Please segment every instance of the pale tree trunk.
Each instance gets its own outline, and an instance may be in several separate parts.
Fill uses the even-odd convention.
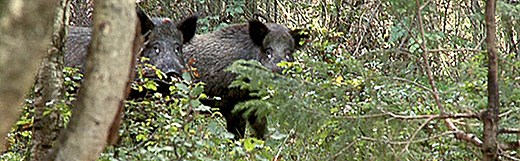
[[[0,112],[0,152],[4,150],[5,140],[6,135],[19,116],[21,109],[17,108],[22,104],[24,96],[30,90],[31,86],[34,82],[34,78],[38,68],[38,66],[46,52],[52,31],[52,21],[57,0],[14,0],[9,2],[2,1],[0,8],[2,17],[0,20]]]
[[[498,58],[496,46],[496,27],[495,14],[496,0],[489,0],[486,2],[485,19],[487,31],[486,34],[486,40],[488,55],[488,108],[483,114],[482,119],[484,123],[484,133],[482,149],[483,153],[483,161],[493,161],[498,160],[498,154],[499,154],[497,137],[499,118],[499,97],[498,74]]]
[[[52,146],[54,141],[57,137],[61,128],[64,128],[59,126],[60,118],[60,113],[56,106],[59,103],[62,96],[63,88],[63,52],[66,29],[66,24],[68,21],[68,16],[70,0],[62,0],[60,7],[57,9],[54,21],[54,29],[52,39],[52,44],[48,51],[48,54],[43,61],[39,70],[35,87],[35,97],[34,106],[35,110],[30,155],[31,155],[31,159],[36,161],[41,160],[45,157]],[[45,115],[43,113],[48,110]]]
[[[52,152],[46,160],[61,160],[65,161],[84,160],[96,160],[104,148],[106,142],[109,129],[118,110],[119,105],[123,101],[132,68],[131,65],[133,58],[134,41],[136,37],[136,16],[134,0],[104,0],[94,2],[94,15],[93,35],[86,67],[85,77],[76,102],[70,122],[65,131],[60,134],[58,141]]]

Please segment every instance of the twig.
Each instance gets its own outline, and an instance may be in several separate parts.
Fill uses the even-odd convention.
[[[280,143],[278,150],[276,154],[273,159],[275,161],[279,160],[279,157],[281,152],[283,148],[283,146],[282,145],[287,143],[289,137],[290,138],[295,132],[293,127],[290,131],[289,135],[288,135],[282,143]]]
[[[391,77],[391,79],[392,79],[408,83],[412,84],[429,92],[433,94],[433,90],[432,90],[429,88],[421,84],[414,81],[413,81],[406,79],[398,77]]]
[[[427,49],[428,52],[457,52],[464,51],[477,52],[481,52],[482,50],[471,48],[462,48],[460,49]]]
[[[520,161],[520,159],[513,156],[512,156],[505,154],[499,154],[502,156],[508,159],[515,161]]]
[[[514,111],[515,110],[510,110],[501,114],[499,114],[499,117],[503,117],[508,115]]]
[[[397,115],[391,112],[383,111],[385,115],[386,114],[395,119],[407,120],[420,119],[451,119],[470,118],[474,118],[478,119],[479,118],[479,114],[471,113],[460,113],[456,114],[432,115],[423,115],[411,116]]]
[[[343,148],[337,153],[330,157],[328,158],[332,158],[329,160],[336,160],[336,159],[339,155],[343,154],[343,152],[351,147],[360,140],[358,139],[357,139],[353,141],[349,144]]]
[[[341,119],[357,120],[360,119],[367,119],[379,117],[383,117],[388,116],[394,118],[392,119],[406,120],[430,119],[428,118],[436,119],[458,119],[465,118],[478,119],[480,118],[480,114],[474,113],[459,113],[455,114],[433,115],[420,115],[412,116],[398,115],[394,113],[382,110],[380,110],[384,113],[373,114],[369,115],[355,116],[332,116],[307,109],[303,108],[302,110],[313,114],[331,117]]]
[[[520,129],[512,128],[502,128],[500,129],[499,129],[498,133],[501,134],[505,134],[503,133],[510,134],[518,134],[520,133]]]
[[[520,148],[520,141],[511,141],[513,142],[501,143],[499,145],[500,149],[503,150],[512,150]]]
[[[354,52],[353,51],[353,55],[357,54],[357,53],[362,42],[365,37],[365,36],[367,33],[366,29],[370,26],[372,19],[373,21],[373,18],[376,13],[377,9],[381,4],[381,2],[379,2],[374,10],[371,15],[368,21],[366,26],[363,27],[363,35],[361,35],[361,37],[356,46],[356,48]],[[359,17],[361,18],[364,16]]]
[[[428,51],[426,46],[426,42],[425,33],[422,20],[421,11],[422,13],[421,7],[417,8],[417,17],[419,25],[421,39],[422,39],[420,46],[423,51],[422,53],[423,63],[425,67],[429,81],[430,84],[433,91],[433,96],[435,100],[436,104],[441,112],[441,114],[445,114],[444,108],[441,102],[440,101],[440,97],[438,93],[439,93],[435,85],[435,80],[433,79],[433,75],[431,69],[429,65],[428,55]],[[419,0],[416,0],[416,6],[421,6],[420,5]]]
[[[433,121],[433,117],[428,118],[421,126],[418,126],[420,127],[416,129],[410,138],[408,142],[402,150],[401,153],[402,154],[406,151],[407,151],[409,146],[420,130],[424,128],[432,119]]]
[[[425,6],[426,7],[431,1],[432,0],[430,0],[426,1],[422,6],[420,6],[419,10],[423,10]]]
[[[426,141],[448,135],[459,133],[458,131],[449,131],[442,133],[438,135],[430,136],[432,137],[423,138],[415,140],[407,141],[397,141],[385,140],[381,140],[374,138],[366,137],[364,136],[360,137],[360,139],[370,141],[378,142],[382,142],[387,144],[398,145],[408,144],[413,143],[417,143]]]

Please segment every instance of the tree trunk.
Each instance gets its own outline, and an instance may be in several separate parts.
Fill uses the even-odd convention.
[[[31,160],[42,160],[47,154],[52,147],[54,141],[63,127],[59,127],[60,117],[60,113],[56,106],[62,97],[63,83],[63,52],[66,29],[66,25],[68,21],[68,16],[70,0],[62,0],[61,5],[57,10],[54,22],[54,29],[52,39],[52,46],[49,48],[47,57],[43,61],[39,70],[35,87],[35,97],[34,106],[35,110],[33,128],[32,142],[30,154],[31,156]],[[50,111],[45,116],[44,113],[45,111]]]
[[[54,15],[56,0],[40,0],[36,1],[22,0],[15,0],[8,2],[2,2],[1,11],[2,18],[0,20],[0,115],[0,152],[4,150],[5,138],[11,127],[15,123],[19,116],[20,111],[17,107],[21,105],[24,97],[31,87],[34,82],[34,76],[37,72],[38,66],[44,55],[49,43],[52,29],[52,19]]]
[[[484,112],[482,117],[484,124],[484,135],[482,148],[484,161],[493,161],[498,160],[498,146],[497,137],[499,118],[499,96],[498,77],[498,73],[496,41],[496,33],[495,14],[496,0],[488,0],[486,3],[485,18],[487,31],[486,34],[486,40],[488,55],[488,109]]]
[[[136,19],[135,4],[133,0],[104,0],[94,2],[94,15],[93,36],[87,60],[85,77],[77,99],[71,120],[66,130],[61,134],[55,147],[47,160],[96,160],[106,144],[109,129],[118,110],[119,105],[123,101],[132,68],[131,65],[136,34]]]

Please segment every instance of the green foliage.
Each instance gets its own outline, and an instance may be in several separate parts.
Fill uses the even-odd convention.
[[[101,160],[441,160],[480,160],[481,154],[480,149],[467,142],[455,138],[442,119],[402,119],[423,115],[437,115],[441,112],[433,96],[429,78],[425,69],[426,65],[431,66],[433,79],[440,96],[440,101],[446,113],[476,113],[487,108],[487,58],[484,45],[481,41],[485,38],[483,1],[442,1],[419,1],[424,8],[420,14],[423,21],[424,35],[419,27],[415,2],[397,0],[385,1],[322,1],[315,3],[283,1],[273,5],[266,1],[254,1],[264,14],[280,23],[297,28],[305,28],[311,36],[302,49],[294,53],[297,61],[278,63],[284,70],[282,74],[273,73],[255,61],[237,61],[226,70],[237,75],[237,79],[230,86],[251,90],[256,99],[237,104],[237,109],[247,109],[245,116],[253,110],[268,118],[268,139],[264,141],[248,137],[238,141],[230,140],[233,136],[225,130],[225,122],[218,110],[204,105],[204,100],[209,99],[204,93],[204,83],[195,81],[193,73],[183,73],[182,79],[170,80],[152,66],[146,64],[139,66],[137,81],[132,85],[133,90],[148,91],[147,98],[126,101],[120,144],[109,148],[102,154]],[[501,127],[515,128],[520,118],[520,75],[520,55],[514,43],[518,41],[518,6],[500,0],[497,6],[498,22],[499,72],[500,82]],[[154,15],[175,18],[186,16],[194,11],[204,12],[199,21],[198,33],[206,33],[235,22],[243,22],[251,15],[248,1],[212,1],[200,0],[179,2],[175,1],[153,0],[140,4]],[[27,127],[32,126],[32,109],[26,105],[21,119],[9,136],[10,150],[0,157],[1,160],[24,160],[31,134]],[[66,69],[65,83],[67,90],[63,105],[60,109],[67,121],[81,78],[74,69]],[[477,119],[451,119],[460,130],[482,139],[482,122]],[[170,94],[158,94],[157,79],[142,78],[149,71],[159,76],[159,80],[170,84]],[[518,135],[499,135],[499,141],[517,141]],[[517,151],[503,151],[510,156],[517,156]],[[271,6],[284,6],[277,9]],[[27,104],[31,104],[32,100],[28,99]]]
[[[34,110],[33,106],[34,102],[34,93],[31,93],[25,101],[23,108],[23,112],[20,118],[13,127],[12,132],[8,134],[7,141],[10,146],[4,154],[0,155],[0,160],[27,160],[27,156],[29,155],[30,145],[32,137],[32,127],[34,123]],[[63,69],[64,79],[64,99],[58,102],[48,102],[46,106],[54,105],[55,108],[49,108],[44,111],[44,115],[48,115],[51,111],[49,110],[58,110],[59,115],[60,114],[57,126],[64,127],[69,121],[69,119],[72,114],[71,108],[73,103],[76,99],[77,94],[83,75],[79,73],[79,69],[75,68],[66,67]]]

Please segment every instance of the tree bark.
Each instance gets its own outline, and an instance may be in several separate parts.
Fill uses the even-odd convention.
[[[135,4],[133,0],[105,0],[94,2],[94,15],[93,36],[87,60],[85,77],[77,99],[71,120],[67,128],[60,136],[56,145],[47,160],[96,160],[106,144],[108,134],[110,126],[114,120],[120,104],[123,100],[127,87],[130,73],[133,68],[131,67],[134,45],[134,39],[136,35],[136,19]]]
[[[498,160],[498,153],[499,151],[498,146],[497,137],[499,118],[499,98],[498,75],[498,67],[497,63],[498,61],[496,45],[496,31],[495,16],[496,0],[488,0],[486,3],[485,18],[487,31],[486,34],[486,39],[488,58],[488,109],[483,113],[484,131],[482,150],[483,152],[483,161],[493,161]]]
[[[9,2],[0,2],[5,5],[0,6],[2,18],[0,20],[0,115],[0,152],[4,150],[5,138],[11,127],[15,123],[19,116],[21,110],[16,108],[22,104],[24,96],[30,89],[34,81],[34,76],[36,73],[40,62],[45,54],[50,39],[52,28],[52,19],[54,15],[56,0],[40,0],[36,1],[22,0],[14,0]]]
[[[60,8],[57,8],[56,15],[54,21],[54,29],[52,39],[52,46],[48,49],[48,54],[42,63],[38,74],[35,88],[34,111],[35,109],[30,156],[31,160],[39,161],[44,159],[48,152],[52,147],[54,141],[63,127],[58,126],[61,118],[60,113],[56,106],[60,101],[63,91],[63,52],[66,29],[66,25],[68,21],[68,17],[70,0],[62,0]],[[45,111],[51,111],[46,114],[44,115]]]

